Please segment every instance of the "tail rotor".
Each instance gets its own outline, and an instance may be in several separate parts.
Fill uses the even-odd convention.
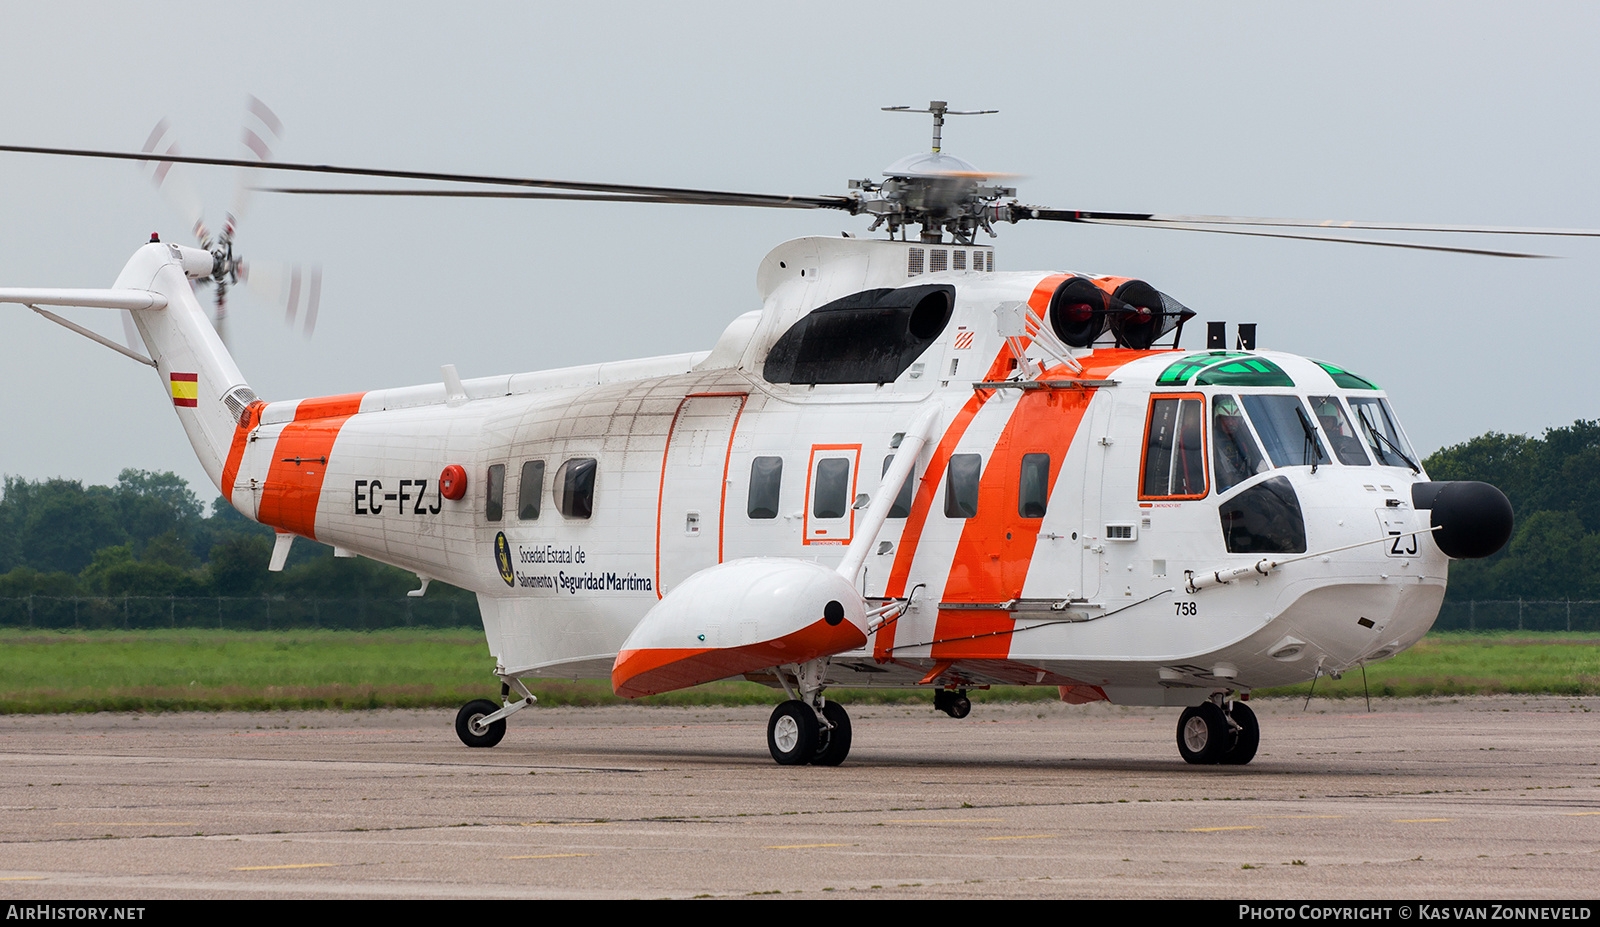
[[[179,146],[168,119],[163,118],[153,129],[142,150],[153,157],[144,163],[149,179],[190,226],[195,242],[214,256],[213,274],[195,283],[214,287],[212,323],[225,344],[227,340],[228,295],[231,289],[245,283],[265,301],[285,308],[288,326],[299,327],[306,338],[312,336],[319,307],[321,284],[321,265],[284,265],[265,262],[248,266],[235,249],[240,220],[250,204],[253,188],[250,167],[240,167],[230,209],[225,215],[220,233],[214,236],[204,220],[203,200],[177,163],[161,159],[161,155],[180,155]],[[254,95],[247,95],[241,142],[252,158],[264,164],[273,161],[273,150],[282,138],[283,123],[269,107]],[[131,317],[126,317],[124,333],[130,333],[130,348],[135,345]]]

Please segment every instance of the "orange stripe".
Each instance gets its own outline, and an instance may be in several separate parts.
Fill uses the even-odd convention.
[[[323,397],[315,397],[301,400],[297,407],[294,422],[300,422],[315,419],[339,416],[347,416],[357,413],[365,392]]]
[[[742,646],[711,648],[655,648],[623,651],[617,656],[612,673],[613,690],[617,695],[630,698],[670,691],[785,664],[801,662],[820,656],[855,649],[866,643],[866,637],[850,621],[831,626],[823,619],[819,619],[807,627],[771,640]]]
[[[1032,452],[1050,453],[1049,485],[1051,498],[1070,446],[1097,389],[1024,392],[1001,434],[980,481],[978,514],[965,522],[943,595],[944,602],[1004,602],[1021,596],[1043,519],[1022,518],[1017,510],[1022,455]],[[1008,611],[945,610],[938,613],[933,640],[931,655],[934,659],[1008,659],[1016,617]],[[1103,379],[1128,362],[1154,352],[1117,350],[1098,352],[1081,360],[1085,379]],[[1063,366],[1047,372],[1047,378],[1068,378],[1074,375]]]
[[[1022,394],[984,468],[979,487],[977,515],[965,521],[942,598],[950,602],[1001,602],[1020,597],[1043,518],[1022,518],[1017,510],[1022,455],[1031,452],[1049,453],[1048,486],[1053,491],[1068,449],[1096,390],[1039,390]],[[1009,654],[1010,634],[1003,634],[1015,625],[1011,612],[997,611],[940,611],[936,621],[934,640],[989,635],[981,638],[934,645],[931,655],[936,659],[974,658],[1003,659]],[[1051,377],[1070,375],[1065,366],[1048,373]]]
[[[889,597],[903,597],[921,536],[950,457],[976,414],[992,395],[992,391],[983,390],[975,392],[954,417],[934,452],[917,488],[912,507],[901,534],[885,593]],[[1067,275],[1050,275],[1037,283],[1028,303],[1036,313],[1044,313],[1051,296]],[[898,623],[892,623],[879,631],[874,642],[874,656],[880,662],[890,662]],[[1001,348],[984,379],[990,381],[1004,377],[1008,371],[1009,350]],[[1032,341],[1024,336],[1021,341],[1024,348]]]
[[[285,426],[274,448],[258,508],[257,521],[315,540],[315,519],[321,491],[334,443],[345,422],[358,411],[363,393],[301,400],[293,422]]]
[[[225,497],[231,504],[233,500],[234,486],[250,432],[259,421],[261,413],[266,406],[265,402],[258,400],[248,406],[236,428],[221,478],[220,488]]]

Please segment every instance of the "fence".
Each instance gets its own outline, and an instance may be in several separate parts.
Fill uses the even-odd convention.
[[[424,598],[400,597],[366,598],[208,597],[72,597],[0,597],[0,627],[56,629],[214,628],[248,630],[315,628],[371,630],[398,627],[481,628],[477,600],[460,596]],[[1446,600],[1434,625],[1435,630],[1504,630],[1600,632],[1600,600]]]
[[[1600,600],[1520,600],[1489,600],[1445,601],[1434,625],[1434,630],[1516,630],[1539,631],[1600,631]]]
[[[80,597],[31,596],[0,598],[0,627],[55,629],[118,629],[203,628],[247,630],[274,630],[316,628],[370,630],[403,627],[482,627],[476,600],[462,597],[304,598],[268,597],[144,597],[140,596]]]

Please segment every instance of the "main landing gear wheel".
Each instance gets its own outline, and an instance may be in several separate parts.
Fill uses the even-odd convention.
[[[495,721],[485,726],[481,724],[481,719],[499,710],[501,706],[485,699],[479,699],[466,703],[458,712],[455,723],[456,734],[467,747],[482,748],[494,747],[503,739],[507,727],[505,719]]]
[[[1232,747],[1219,758],[1218,762],[1233,765],[1244,765],[1252,760],[1258,749],[1260,737],[1259,725],[1253,710],[1243,703],[1235,701],[1228,716],[1238,725],[1237,735]]]
[[[943,711],[953,718],[959,719],[967,717],[971,710],[971,703],[965,690],[952,691],[943,689],[934,691],[934,706],[936,710]]]
[[[1220,762],[1222,758],[1233,746],[1233,733],[1221,708],[1210,701],[1200,705],[1186,708],[1180,716],[1177,729],[1177,743],[1179,751],[1185,761],[1191,764],[1212,764]]]
[[[815,765],[828,766],[838,766],[844,761],[850,750],[852,739],[851,723],[845,708],[837,702],[826,702],[822,710],[823,716],[832,728],[819,728],[819,734],[817,750],[811,762]]]
[[[788,700],[777,706],[769,719],[767,738],[770,752],[774,760],[781,765],[804,765],[818,756],[820,726],[814,710],[804,702],[797,700]]]

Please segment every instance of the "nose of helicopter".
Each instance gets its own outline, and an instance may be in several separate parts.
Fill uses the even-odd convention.
[[[1486,557],[1500,550],[1510,538],[1514,523],[1512,507],[1506,496],[1495,486],[1478,481],[1419,482],[1412,487],[1414,508],[1429,510],[1435,543],[1443,553],[1454,559],[1470,559]]]

